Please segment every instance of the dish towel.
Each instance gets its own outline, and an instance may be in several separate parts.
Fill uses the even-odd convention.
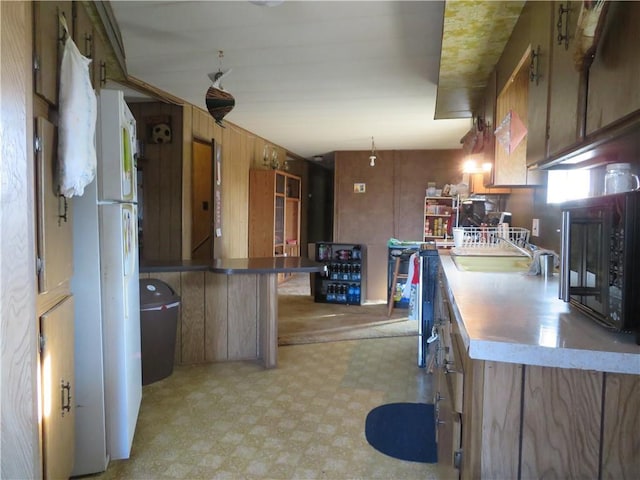
[[[60,22],[64,29],[66,38],[60,70],[59,105],[60,110],[58,156],[59,182],[59,193],[68,198],[77,195],[82,195],[86,186],[95,178],[96,166],[97,162],[95,144],[95,137],[97,114],[97,99],[91,83],[89,72],[90,59],[83,56],[71,38],[65,19],[60,15]]]
[[[533,252],[533,257],[532,262],[526,275],[541,275],[540,258],[541,255],[550,255],[554,256],[554,268],[559,267],[560,263],[560,259],[558,254],[552,250],[538,249]]]
[[[407,276],[407,280],[402,289],[402,298],[409,298],[409,309],[408,320],[417,320],[417,304],[416,304],[420,270],[419,267],[419,259],[416,253],[414,253],[409,257],[409,262]]]

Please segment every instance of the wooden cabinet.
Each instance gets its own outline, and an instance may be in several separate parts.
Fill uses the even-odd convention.
[[[559,25],[562,32],[569,36],[567,40],[557,40],[558,31],[553,35],[551,73],[549,96],[548,138],[548,155],[554,155],[575,144],[580,138],[580,129],[579,113],[581,74],[575,67],[574,57],[575,45],[575,38],[578,16],[582,2],[578,1],[557,1],[554,6],[554,20],[553,25]]]
[[[37,268],[39,292],[44,293],[51,292],[70,281],[73,271],[73,234],[71,200],[64,198],[57,193],[57,186],[55,182],[56,156],[57,146],[55,142],[56,134],[56,127],[44,117],[37,117],[35,121],[36,149],[35,155],[36,161],[37,251]]]
[[[74,310],[70,282],[73,272],[73,200],[62,197],[58,192],[57,174],[58,168],[58,106],[59,68],[65,35],[60,19],[64,17],[70,34],[73,30],[72,2],[49,2],[40,1],[33,4],[34,38],[33,42],[34,72],[33,97],[33,133],[35,182],[34,186],[36,238],[35,265],[38,281],[38,294],[36,300],[37,317],[31,320],[39,323],[40,337],[40,412],[42,420],[42,457],[44,478],[68,478],[72,471],[74,456],[75,418],[74,351]]]
[[[469,355],[463,340],[463,328],[454,308],[448,308],[450,323],[445,312],[436,314],[439,348],[435,381],[436,389],[434,403],[438,412],[438,438],[447,439],[438,460],[450,466],[451,450],[455,464],[460,466],[460,479],[498,478],[633,478],[640,469],[640,460],[633,447],[634,426],[640,423],[640,376],[564,368],[560,368],[473,359]],[[437,311],[444,312],[450,299],[445,277],[441,277],[435,304]],[[460,434],[458,438],[458,421],[460,425]]]
[[[300,202],[301,182],[300,177],[282,171],[252,169],[250,173],[249,191],[249,257],[300,256]]]
[[[58,90],[59,68],[63,47],[64,30],[59,19],[65,17],[68,28],[72,30],[72,1],[36,1],[33,8],[34,22],[34,92],[51,105],[58,105]]]
[[[529,84],[527,112],[527,125],[528,129],[527,138],[526,165],[528,167],[542,163],[546,157],[547,149],[547,130],[548,94],[550,79],[553,2],[545,1],[529,2],[525,12],[529,17],[529,36],[531,48],[529,63]],[[539,178],[527,178],[527,184],[534,184],[539,183]],[[530,173],[527,177],[534,177]]]
[[[498,94],[496,102],[496,114],[494,130],[499,128],[503,134],[496,133],[497,137],[495,144],[494,185],[501,186],[525,186],[541,184],[542,176],[528,168],[544,160],[546,152],[546,125],[550,54],[550,39],[552,7],[550,2],[526,2],[519,19],[496,67]],[[514,141],[516,134],[526,128],[526,135],[518,142]]]
[[[438,275],[438,284],[435,289],[434,312],[434,324],[438,338],[433,345],[434,383],[434,403],[436,430],[436,437],[438,449],[438,463],[449,469],[459,468],[459,460],[462,430],[462,385],[464,373],[457,346],[451,332],[451,314],[448,302],[444,293],[443,275],[441,270]]]
[[[423,241],[443,240],[452,238],[452,228],[458,225],[458,197],[425,197],[424,205],[423,232]]]
[[[507,194],[511,194],[511,188],[503,187],[498,187],[486,186],[485,183],[488,179],[483,173],[470,174],[470,192],[474,194],[484,194],[488,195]]]
[[[586,125],[586,135],[590,134],[635,111],[640,109],[640,89],[638,88],[640,75],[640,49],[638,48],[637,31],[640,24],[640,2],[610,2],[601,39],[598,44],[595,57],[589,70]]]
[[[40,317],[41,375],[43,465],[44,479],[69,478],[73,467],[74,457],[75,409],[74,348],[74,310],[73,297],[68,296]]]

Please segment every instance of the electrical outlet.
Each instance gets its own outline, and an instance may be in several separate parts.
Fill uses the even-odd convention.
[[[532,222],[532,236],[538,237],[539,235],[539,219],[535,218],[534,218]]]

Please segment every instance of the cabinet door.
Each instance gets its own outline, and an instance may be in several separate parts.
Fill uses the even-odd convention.
[[[74,362],[74,314],[73,297],[69,296],[40,317],[40,333],[42,340],[41,365],[43,468],[45,479],[54,479],[69,478],[73,467],[74,456],[75,412],[73,405],[75,401]]]
[[[74,2],[73,6],[74,12],[73,38],[80,52],[86,57],[92,59],[92,63],[89,69],[90,78],[95,89],[97,77],[96,74],[97,71],[94,67],[94,43],[95,37],[92,23],[83,4],[79,2]]]
[[[553,15],[553,2],[532,2],[532,7],[530,11],[530,38],[532,53],[529,76],[528,108],[527,121],[528,130],[527,137],[527,146],[526,165],[531,166],[542,162],[546,156],[546,146],[547,140],[546,136],[548,95],[551,45],[551,23]]]
[[[60,2],[39,1],[34,3],[33,13],[34,17],[34,65],[35,69],[34,78],[35,93],[39,95],[52,105],[58,105],[58,74],[62,51],[64,31],[59,21],[60,14],[65,17],[69,29],[72,29],[72,2]]]
[[[54,125],[46,119],[38,117],[35,122],[36,137],[39,139],[36,151],[36,179],[37,225],[38,283],[40,293],[51,291],[72,277],[73,241],[71,201],[63,198],[57,192],[57,186],[54,180],[56,154],[55,131]]]
[[[589,134],[640,108],[640,48],[638,48],[637,31],[640,24],[640,2],[623,2],[610,2],[601,39],[598,45],[596,55],[589,72],[586,131]]]
[[[580,74],[574,67],[575,34],[578,15],[582,1],[564,1],[555,3],[554,12],[554,25],[560,25],[569,36],[568,47],[563,40],[557,41],[557,30],[552,46],[552,58],[549,100],[548,142],[548,155],[554,155],[577,142],[579,133],[578,129]],[[564,12],[568,8],[568,12]]]
[[[496,110],[498,127],[508,131],[513,130],[515,124],[520,123],[526,127],[528,106],[530,53],[528,52],[523,57],[503,89],[498,96]],[[516,185],[526,185],[527,179],[526,161],[527,145],[527,135],[518,144],[512,140],[512,135],[503,135],[506,144],[502,144],[499,137],[495,144],[495,161],[494,176],[495,184],[503,186]],[[504,123],[510,117],[512,127]]]
[[[107,79],[108,69],[106,60],[108,48],[103,41],[95,29],[94,28],[93,43],[93,54],[91,68],[93,72],[92,75],[94,82],[94,88],[98,91],[105,86]]]

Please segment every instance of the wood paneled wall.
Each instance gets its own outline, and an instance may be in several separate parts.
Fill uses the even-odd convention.
[[[42,471],[39,432],[37,370],[39,356],[37,350],[36,288],[34,267],[35,231],[33,153],[28,146],[33,144],[32,69],[32,2],[0,2],[0,102],[2,106],[1,128],[2,132],[0,175],[2,179],[1,196],[0,232],[2,276],[0,283],[0,335],[2,346],[0,369],[2,373],[1,396],[1,431],[0,478],[42,478]]]
[[[190,104],[174,105],[158,103],[132,103],[130,107],[138,123],[139,132],[143,135],[147,132],[148,119],[164,115],[171,116],[173,131],[173,143],[165,145],[146,144],[144,159],[139,162],[143,170],[144,194],[143,241],[142,260],[174,260],[190,258],[191,226],[192,141],[199,140],[221,145],[222,151],[222,236],[214,238],[213,256],[223,258],[248,257],[248,214],[249,170],[253,168],[272,168],[263,161],[264,146],[268,144],[268,152],[276,150],[280,161],[285,162],[287,151],[229,122],[224,122],[224,128],[217,124],[207,111]]]
[[[259,301],[257,292],[260,284],[259,275],[228,275],[205,272],[166,272],[162,273],[143,273],[139,277],[159,279],[169,284],[180,297],[181,302],[176,335],[175,364],[192,364],[236,360],[252,360],[260,357],[258,316]]]
[[[387,241],[391,238],[410,241],[422,241],[424,201],[428,181],[433,181],[441,188],[444,184],[459,183],[462,178],[461,170],[463,154],[461,150],[448,150],[379,151],[375,167],[369,166],[369,151],[340,151],[335,154],[334,241],[339,242],[365,244],[367,249],[367,285],[366,300],[387,300]],[[354,183],[366,183],[366,193],[354,193]]]
[[[138,159],[138,166],[142,173],[142,199],[143,219],[141,259],[148,260],[180,259],[182,250],[182,164],[183,110],[181,106],[173,105],[160,102],[138,103],[128,105],[136,119],[139,139],[144,142],[143,157]],[[155,144],[151,142],[149,133],[151,126],[162,118],[169,118],[172,130],[172,142],[167,144]]]

